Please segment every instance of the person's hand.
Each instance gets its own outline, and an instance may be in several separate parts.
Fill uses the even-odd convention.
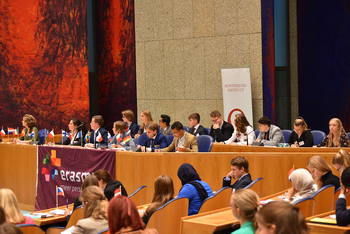
[[[64,213],[65,216],[70,215],[70,213],[71,215],[70,210],[66,209]]]
[[[112,145],[112,148],[116,148],[117,146],[114,142]]]
[[[297,190],[296,192],[294,188],[290,188],[288,191],[287,195],[285,196],[285,200],[290,200],[292,196],[293,197],[297,192]]]
[[[162,152],[162,150],[160,149],[155,149],[154,152]]]
[[[215,129],[219,128],[219,125],[215,123],[214,125],[213,123],[213,129]]]
[[[238,145],[238,143],[234,142],[233,142],[229,145]]]
[[[84,147],[90,148],[94,148],[94,145],[92,143],[88,143],[84,145],[86,146]]]
[[[145,152],[146,147],[144,146],[140,146],[140,147],[143,153],[144,152]]]
[[[176,147],[176,151],[181,152],[187,152],[187,149],[183,143],[182,146],[183,147]]]
[[[232,170],[225,176],[229,178],[234,178],[233,171]]]
[[[256,139],[256,142],[260,142],[262,140],[260,139]]]
[[[49,147],[50,146],[54,146],[56,144],[52,142],[48,142]]]
[[[220,144],[226,144],[223,142],[217,142]]]
[[[118,145],[115,147],[119,148],[123,148],[123,146],[122,145]]]
[[[22,140],[16,139],[13,140],[15,144],[16,142],[17,144],[22,142],[20,141]]]
[[[139,134],[135,134],[134,137],[135,138],[139,137],[141,135]]]

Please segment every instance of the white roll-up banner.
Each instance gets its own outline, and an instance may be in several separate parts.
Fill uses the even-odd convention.
[[[222,79],[223,94],[224,112],[224,119],[230,123],[234,126],[234,121],[235,115],[240,113],[244,114],[251,125],[253,126],[252,101],[251,91],[250,72],[250,68],[228,68],[224,69],[221,69]]]

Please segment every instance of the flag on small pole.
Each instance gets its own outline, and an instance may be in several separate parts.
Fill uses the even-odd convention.
[[[114,191],[114,197],[119,196],[121,196],[121,189],[119,185],[119,188]]]
[[[4,131],[2,127],[2,131],[1,129],[0,134],[2,137],[6,135],[5,131]]]
[[[56,186],[56,207],[58,207],[58,196],[62,196],[65,197],[63,189],[61,187],[57,187],[57,184]]]
[[[90,141],[90,132],[88,132],[85,137],[85,143],[89,143]]]
[[[290,182],[291,180],[290,176],[294,170],[294,164],[292,169],[290,169],[290,171],[288,173],[288,178]]]

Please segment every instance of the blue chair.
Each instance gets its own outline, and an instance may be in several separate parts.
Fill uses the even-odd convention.
[[[45,231],[43,230],[38,226],[34,224],[19,224],[15,225],[20,228],[19,229],[24,233],[22,234],[45,234]]]
[[[314,215],[316,215],[327,212],[333,210],[333,201],[335,188],[334,185],[327,185],[325,186],[324,186],[318,190],[313,194],[314,195],[309,196],[315,199],[315,202]]]
[[[109,227],[108,227],[104,229],[99,232],[98,234],[107,234],[109,229]]]
[[[211,136],[207,135],[200,135],[197,137],[198,151],[201,152],[211,152],[212,147],[214,140]]]
[[[294,205],[295,206],[299,207],[299,210],[303,213],[305,217],[310,217],[314,215],[315,199],[311,197],[307,197],[302,199],[301,199],[297,201]]]
[[[207,131],[208,136],[210,133],[210,128],[205,128]]]
[[[147,199],[146,201],[147,195],[147,186],[143,185],[136,189],[132,194],[128,196],[135,204],[137,206],[143,205],[147,203]]]
[[[312,130],[311,132],[313,136],[314,145],[318,145],[319,144],[323,141],[326,136],[326,135],[323,131],[317,130]]]
[[[350,140],[350,132],[348,132],[347,135]]]
[[[173,141],[174,136],[172,135],[168,135],[167,137],[166,135],[167,141],[167,146],[169,146]]]
[[[183,130],[187,132],[189,132],[189,127],[185,126],[183,126]]]
[[[260,133],[260,130],[255,130],[254,133],[255,131],[256,139],[257,139]]]
[[[250,184],[245,187],[245,189],[249,188],[256,192],[259,196],[260,197],[262,193],[262,188],[263,188],[262,184],[262,179],[264,178],[260,177],[256,179],[250,183]],[[261,182],[257,182],[260,181],[261,181]]]
[[[224,208],[229,206],[230,199],[232,192],[232,188],[228,186],[227,186],[218,190],[216,193],[209,197],[204,200],[200,209],[199,210],[198,214],[210,211],[219,209]]]
[[[282,133],[284,137],[286,143],[287,142],[288,142],[289,137],[292,132],[291,130],[285,129],[286,130],[282,130]]]
[[[143,133],[138,137],[134,138],[133,140],[136,146],[139,145],[143,145],[146,139],[147,139],[147,135],[145,131],[144,133]]]
[[[43,129],[39,130],[39,144],[42,145],[44,144],[49,133],[50,132],[46,129]]]

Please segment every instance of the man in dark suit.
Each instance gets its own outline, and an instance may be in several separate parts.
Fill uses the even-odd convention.
[[[210,115],[213,126],[212,124],[211,129],[209,135],[213,137],[214,141],[218,142],[222,142],[228,140],[232,135],[234,131],[234,130],[233,126],[229,123],[223,120],[221,114],[218,110],[214,110]]]
[[[239,189],[244,188],[252,182],[251,177],[249,173],[249,165],[248,161],[245,157],[241,156],[232,159],[231,162],[231,170],[223,179],[223,187],[229,186],[233,189]],[[232,186],[231,184],[231,180],[233,179],[237,179],[237,180]]]
[[[150,122],[146,124],[145,128],[146,132],[148,138],[145,141],[143,145],[143,151],[149,151],[154,152],[155,149],[160,149],[165,148],[168,146],[166,137],[162,134],[160,133],[158,133],[158,125],[156,122],[150,121]]]
[[[341,183],[341,188],[339,196],[337,201],[336,202],[336,217],[337,225],[342,226],[346,226],[350,224],[350,209],[347,209],[346,200],[346,194],[350,189],[350,166],[343,171],[341,173],[341,180],[340,185]]]
[[[138,133],[139,129],[138,125],[134,122],[134,113],[129,109],[122,112],[122,116],[123,121],[127,124],[126,132],[130,132],[129,133],[132,138]]]
[[[92,130],[90,134],[90,143],[87,143],[85,146],[89,148],[97,148],[101,146],[105,147],[107,146],[108,148],[108,133],[106,129],[102,127],[104,122],[104,120],[102,116],[100,115],[95,115],[97,116],[93,116],[90,124]]]
[[[189,121],[189,127],[190,125],[189,132],[190,133],[196,136],[196,137],[200,135],[208,135],[208,133],[207,131],[204,127],[199,124],[200,122],[200,117],[199,113],[193,113],[188,117]]]

